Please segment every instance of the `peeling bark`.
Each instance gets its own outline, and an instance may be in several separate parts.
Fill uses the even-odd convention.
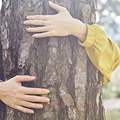
[[[92,64],[87,56],[84,48],[79,45],[76,38],[72,36],[64,37],[54,37],[38,39],[33,39],[30,34],[25,31],[25,27],[22,22],[25,21],[26,16],[36,14],[53,14],[57,13],[48,6],[48,0],[4,0],[4,6],[2,10],[2,19],[1,32],[2,36],[1,38],[2,50],[2,54],[4,70],[4,79],[6,80],[18,74],[25,74],[37,76],[36,82],[26,83],[24,84],[25,86],[42,87],[49,89],[52,92],[48,95],[52,101],[48,104],[44,104],[44,110],[35,110],[35,115],[30,115],[20,112],[9,107],[8,106],[5,112],[2,107],[1,112],[7,115],[3,117],[1,113],[0,115],[3,120],[104,120],[105,118],[104,113],[104,109],[102,105],[101,94],[102,96],[102,77],[98,70]],[[95,23],[96,0],[54,0],[54,2],[66,7],[73,17],[77,18],[86,23]]]

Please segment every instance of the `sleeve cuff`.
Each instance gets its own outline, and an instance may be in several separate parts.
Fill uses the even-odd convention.
[[[105,75],[103,74],[104,75],[103,82],[105,84],[111,82],[112,76],[112,72],[109,72],[107,73]]]
[[[94,27],[91,26],[93,25],[90,25],[86,24],[86,25],[88,29],[87,37],[85,41],[85,42],[82,43],[79,39],[78,42],[81,46],[87,47],[91,47],[94,43],[95,39],[95,31]]]
[[[0,82],[3,82],[1,79]]]

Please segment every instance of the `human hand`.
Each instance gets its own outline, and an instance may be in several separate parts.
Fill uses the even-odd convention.
[[[69,13],[66,8],[53,3],[49,1],[49,5],[54,9],[58,11],[58,14],[52,15],[38,15],[28,16],[27,18],[28,20],[23,23],[26,25],[41,25],[42,27],[27,28],[27,31],[30,32],[36,32],[39,34],[33,34],[34,39],[35,38],[38,38],[54,36],[64,36],[73,35],[77,37],[80,37],[81,40],[81,36],[78,34],[84,34],[84,28],[82,27],[87,27],[82,22],[78,20],[73,18]],[[80,25],[80,26],[78,25],[79,23]],[[41,32],[43,33],[38,33]],[[76,31],[77,30],[79,31]],[[80,36],[77,36],[78,35]]]
[[[39,95],[48,94],[50,91],[48,89],[36,88],[29,88],[22,86],[21,82],[32,81],[36,78],[32,76],[28,76],[26,75],[24,76],[16,76],[9,80],[5,82],[1,82],[0,85],[0,97],[1,101],[2,101],[7,105],[22,112],[29,113],[31,114],[35,112],[31,109],[28,108],[32,108],[41,109],[44,107],[42,106],[44,105],[40,104],[34,102],[49,102],[50,100],[49,98],[40,96],[36,96],[36,94]]]

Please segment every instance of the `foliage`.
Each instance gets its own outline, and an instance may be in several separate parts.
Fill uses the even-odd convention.
[[[120,11],[119,13],[120,9],[120,0],[98,0],[99,4],[98,5],[98,10],[97,15],[98,15],[97,19],[98,18],[97,22],[105,31],[110,38],[120,47]],[[120,79],[120,66],[114,73],[112,81],[108,84],[105,84],[103,88],[103,100],[108,99],[110,102],[110,98],[120,98],[120,81],[119,83]],[[106,115],[108,120],[120,120],[120,109],[116,110],[118,109],[106,109]],[[111,103],[114,104],[114,103],[115,102]]]
[[[110,38],[120,47],[120,11],[119,13],[120,9],[120,0],[98,0],[98,10],[97,15],[98,15],[97,19],[97,23],[101,26]],[[118,69],[114,72],[114,75],[111,83],[104,85],[103,90],[103,98],[109,98],[116,97],[120,97],[120,89],[119,85],[120,87],[119,79],[120,81],[120,76],[119,74],[120,68]]]
[[[98,0],[98,19],[97,21],[99,25],[103,27],[103,28],[111,39],[115,42],[120,45],[120,40],[119,42],[120,38],[120,11],[119,13],[120,9],[120,0]]]
[[[105,84],[103,88],[103,98],[105,99],[110,98],[114,98],[112,97],[116,98],[114,97],[119,98],[120,98],[120,81],[119,83],[120,79],[120,77],[119,70],[120,72],[120,67],[114,72],[112,81],[108,84]]]
[[[108,110],[106,111],[106,115],[108,120],[120,120],[120,109],[118,110]]]

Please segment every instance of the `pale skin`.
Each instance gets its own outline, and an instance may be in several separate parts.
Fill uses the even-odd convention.
[[[0,100],[4,102],[7,105],[22,112],[31,114],[35,112],[30,108],[42,109],[43,107],[42,102],[49,102],[50,100],[49,98],[41,96],[35,96],[38,95],[45,95],[49,93],[50,91],[48,89],[38,88],[29,88],[22,86],[21,82],[29,82],[35,80],[35,77],[33,76],[29,76],[27,75],[21,76],[18,75],[9,80],[5,82],[0,82]],[[34,102],[39,102],[37,103],[36,103]],[[42,103],[38,103],[40,102]]]
[[[71,35],[75,36],[83,42],[86,40],[87,32],[87,28],[85,24],[79,20],[72,17],[69,13],[66,8],[53,3],[49,1],[49,5],[54,9],[58,11],[58,14],[52,15],[36,15],[28,16],[26,21],[23,23],[26,25],[39,25],[43,27],[37,27],[27,28],[26,30],[29,32],[35,33],[32,37],[37,38],[41,38],[55,36],[66,36]],[[27,76],[16,76],[11,79],[5,82],[0,82],[0,100],[1,100],[7,105],[22,112],[29,113],[31,114],[35,112],[30,108],[42,109],[43,107],[42,103],[40,104],[37,102],[49,102],[50,100],[48,97],[36,96],[36,94],[40,95],[47,94],[50,92],[48,89],[38,88],[29,88],[22,86],[21,87],[21,82],[31,81],[35,80],[35,77]]]
[[[43,27],[34,27],[25,29],[29,32],[33,32],[31,33],[37,32],[37,35],[36,33],[31,37],[37,38],[41,38],[55,36],[66,36],[71,35],[75,36],[83,42],[86,40],[87,32],[87,28],[85,24],[79,20],[72,17],[69,13],[66,8],[53,3],[49,1],[49,5],[54,9],[59,12],[57,13],[59,14],[51,15],[35,15],[29,16],[27,17],[27,21],[24,22],[25,25],[35,25],[33,26],[38,25],[36,26],[40,25]],[[43,33],[38,33],[41,32]]]

